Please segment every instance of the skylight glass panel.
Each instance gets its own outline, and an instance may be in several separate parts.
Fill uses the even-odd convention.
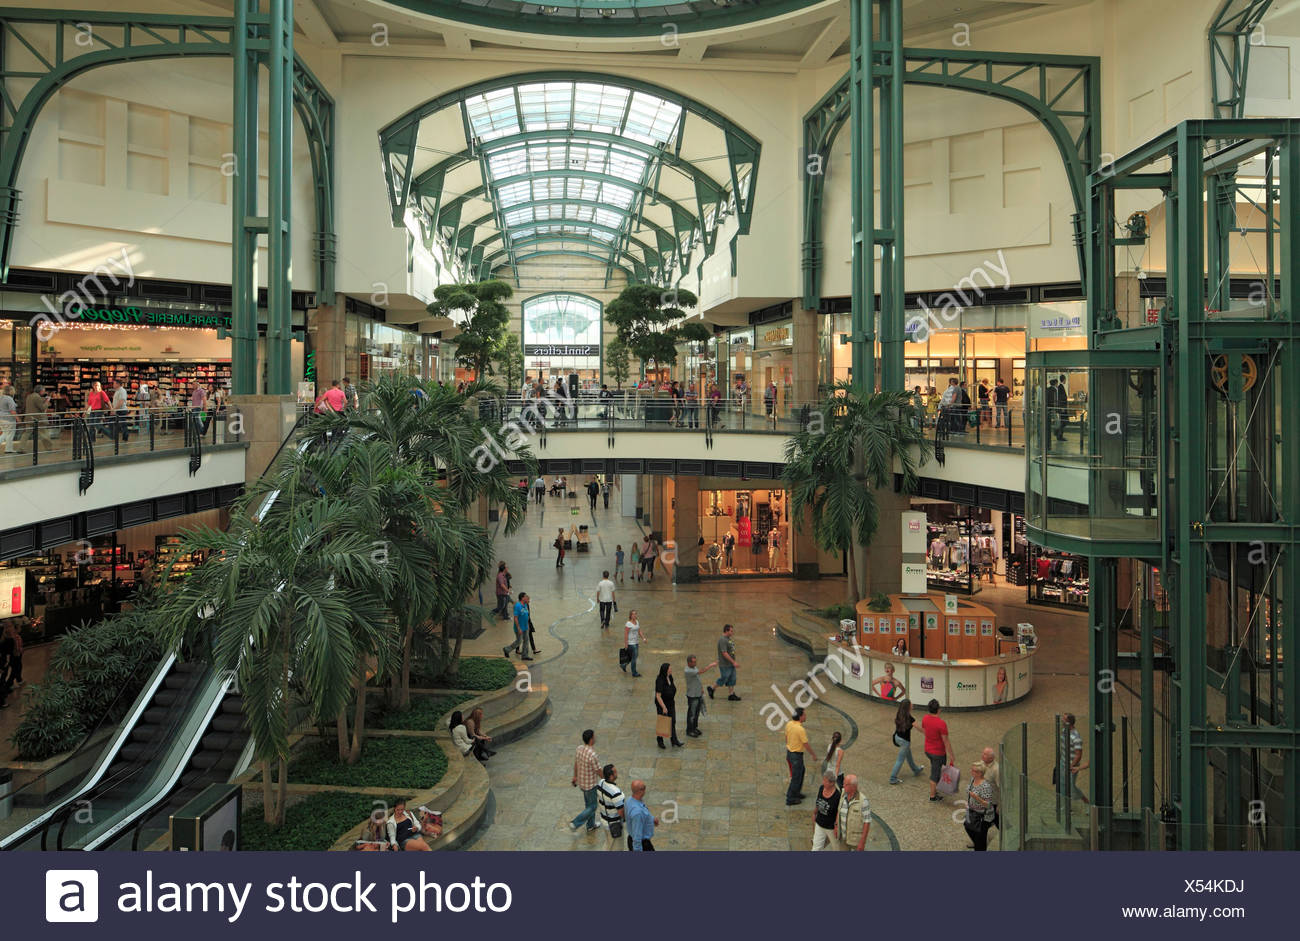
[[[575,98],[573,118],[573,126],[577,128],[602,131],[612,133],[617,133],[630,94],[628,90],[603,85],[588,83],[578,83],[575,90]]]
[[[465,100],[465,106],[472,131],[475,136],[483,140],[489,140],[515,133],[519,131],[519,121],[513,88],[492,90],[484,94],[470,97]]]
[[[635,92],[632,97],[631,105],[623,132],[625,136],[648,143],[657,144],[669,142],[675,134],[681,115],[681,107],[675,104],[641,92]]]

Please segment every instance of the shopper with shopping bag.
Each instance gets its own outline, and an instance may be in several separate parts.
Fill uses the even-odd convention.
[[[921,725],[925,740],[924,748],[925,754],[930,763],[930,802],[942,801],[942,797],[938,792],[938,787],[945,765],[955,765],[955,755],[950,742],[948,724],[939,716],[940,706],[937,699],[930,699],[927,708],[927,715],[923,717]],[[952,790],[947,793],[955,793],[955,781]]]

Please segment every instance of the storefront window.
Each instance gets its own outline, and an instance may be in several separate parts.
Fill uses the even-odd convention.
[[[523,340],[525,374],[534,379],[540,376],[549,386],[558,378],[576,374],[582,389],[598,388],[601,380],[602,346],[602,306],[600,302],[584,295],[565,293],[549,293],[526,299],[521,306],[521,333]]]
[[[355,314],[347,314],[345,361],[346,374],[355,381],[366,381],[385,374],[419,376],[421,367],[421,336],[409,329],[394,325],[379,323]],[[318,377],[328,381],[329,377]]]
[[[720,575],[792,572],[792,564],[786,491],[771,489],[701,491],[699,495],[700,531],[703,541],[699,562],[701,574]]]

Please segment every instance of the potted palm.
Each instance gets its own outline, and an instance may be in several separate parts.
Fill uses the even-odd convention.
[[[904,493],[916,489],[916,470],[933,454],[933,446],[913,420],[913,409],[908,392],[861,393],[845,381],[832,388],[803,429],[786,442],[783,478],[790,491],[790,517],[798,529],[810,524],[815,543],[827,552],[847,554],[849,575],[845,600],[854,604],[864,593],[865,553],[879,526],[879,504],[876,492],[887,487],[892,491],[896,464],[901,469]]]

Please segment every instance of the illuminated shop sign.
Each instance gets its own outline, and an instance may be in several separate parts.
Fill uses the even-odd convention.
[[[529,344],[524,346],[524,355],[529,356],[578,356],[593,357],[599,355],[600,349],[598,345],[539,345]]]
[[[207,328],[231,328],[231,318],[229,314],[214,312],[145,310],[135,306],[94,308],[90,307],[71,306],[63,314],[69,322],[96,322],[127,325],[191,327]]]

